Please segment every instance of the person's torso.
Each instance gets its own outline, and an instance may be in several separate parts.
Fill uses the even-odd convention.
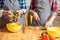
[[[17,0],[5,0],[4,4],[3,9],[14,10],[19,10],[20,9],[19,6],[19,1]]]
[[[36,2],[35,6],[36,6],[35,10],[38,14],[41,20],[40,20],[42,24],[46,24],[45,23],[48,19],[51,14],[51,6],[49,2],[49,0],[36,0]]]

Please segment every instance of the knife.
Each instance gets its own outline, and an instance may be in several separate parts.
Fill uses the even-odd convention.
[[[39,26],[43,26],[42,25],[40,20],[35,21],[37,22]]]

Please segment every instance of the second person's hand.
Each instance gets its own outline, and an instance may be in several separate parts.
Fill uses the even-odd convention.
[[[30,14],[33,16],[34,20],[37,20],[35,21],[39,20],[40,22],[40,19],[37,13],[38,12],[36,12],[32,10],[30,10]]]
[[[16,11],[19,17],[21,15],[25,12],[23,10],[18,10]]]
[[[51,26],[52,22],[51,21],[47,21],[45,24],[46,29],[47,28]]]

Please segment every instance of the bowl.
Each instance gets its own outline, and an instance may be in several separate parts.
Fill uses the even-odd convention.
[[[22,28],[22,24],[17,22],[12,22],[14,23],[9,23],[6,25],[8,30],[11,32],[17,32],[21,30]]]
[[[47,30],[48,35],[52,36],[53,37],[60,37],[60,27],[48,27]]]

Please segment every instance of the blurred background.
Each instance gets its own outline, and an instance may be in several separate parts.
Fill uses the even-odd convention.
[[[55,26],[60,26],[60,0],[57,0],[58,6],[58,15],[55,20],[54,23]]]

